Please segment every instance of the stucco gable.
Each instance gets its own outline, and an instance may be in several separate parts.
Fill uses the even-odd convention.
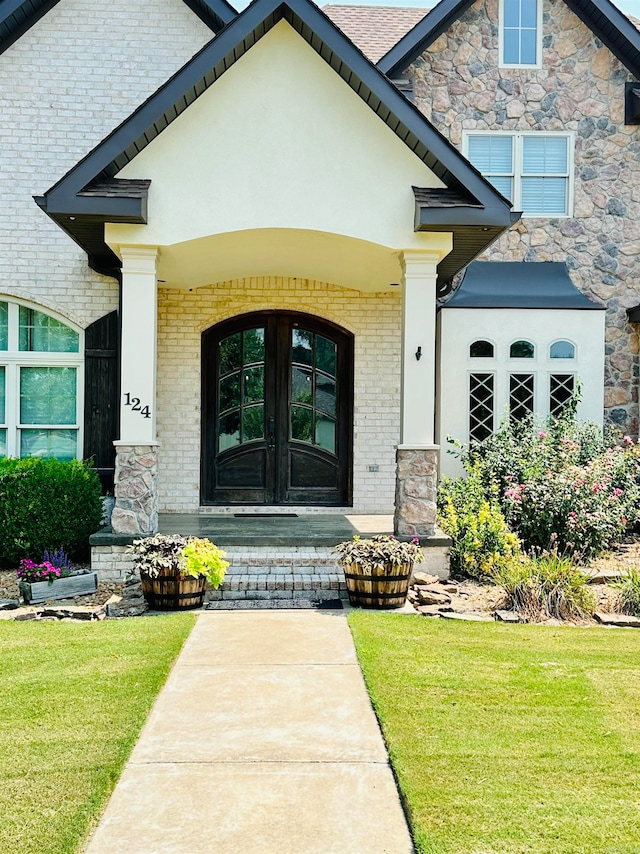
[[[146,200],[138,195],[86,193],[98,183],[110,182],[132,160],[233,67],[281,21],[286,21],[336,75],[353,91],[375,118],[380,121],[447,187],[466,196],[470,202],[464,224],[458,218],[456,227],[467,229],[465,238],[446,261],[451,265],[442,271],[446,281],[510,225],[513,219],[509,204],[397,90],[309,0],[256,0],[154,95],[37,202],[56,222],[86,248],[94,265],[117,275],[118,260],[104,245],[101,222],[144,224],[147,220]],[[452,231],[445,214],[431,230]],[[477,205],[482,209],[481,223],[478,219]],[[339,127],[341,119],[336,113],[334,121]],[[376,176],[371,174],[371,183],[375,185]]]

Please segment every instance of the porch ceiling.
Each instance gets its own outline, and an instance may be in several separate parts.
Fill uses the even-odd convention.
[[[171,287],[196,288],[214,283],[254,277],[275,276],[316,280],[360,291],[377,292],[387,290],[402,281],[401,253],[396,249],[341,235],[295,229],[260,229],[221,234],[161,247],[158,258],[158,279]],[[423,239],[424,249],[436,250],[443,258],[451,249],[451,234],[424,234]]]

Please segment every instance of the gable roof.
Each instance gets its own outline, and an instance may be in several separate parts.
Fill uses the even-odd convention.
[[[587,25],[602,42],[636,77],[640,78],[640,34],[632,22],[609,0],[564,0],[567,6]],[[377,66],[390,77],[399,76],[441,35],[472,6],[475,0],[441,0],[438,4],[407,34],[378,61]]]
[[[339,5],[323,5],[322,10],[345,35],[365,54],[369,60],[375,63],[383,56],[425,16],[429,9],[425,8],[406,7]]]
[[[0,54],[14,43],[57,4],[60,0],[0,0]],[[237,15],[236,10],[225,0],[183,0],[186,4],[215,34]]]
[[[147,186],[114,177],[127,164],[282,19],[289,24],[453,193],[468,200],[463,213],[459,209],[453,225],[449,221],[452,208],[445,204],[436,215],[431,203],[429,225],[420,217],[416,201],[416,230],[454,231],[454,249],[441,264],[439,281],[443,288],[454,275],[503,233],[520,215],[512,213],[511,206],[397,88],[342,34],[311,0],[255,0],[162,87],[73,168],[42,197],[35,202],[88,253],[91,267],[110,276],[118,276],[120,262],[104,241],[104,222],[147,223]]]

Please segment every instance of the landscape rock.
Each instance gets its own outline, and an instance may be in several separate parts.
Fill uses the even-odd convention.
[[[427,573],[419,570],[414,572],[413,577],[413,583],[417,585],[431,585],[437,583],[439,580],[438,576]]]
[[[421,605],[448,605],[451,601],[451,597],[445,593],[437,593],[430,590],[420,589],[418,591],[418,597]]]
[[[640,618],[628,615],[617,613],[606,613],[597,611],[594,616],[596,620],[603,625],[609,626],[626,627],[640,628]]]
[[[623,577],[626,573],[624,569],[602,569],[592,574],[588,579],[588,584],[606,584],[613,580]]]
[[[416,607],[417,612],[425,616],[440,616],[444,613],[453,611],[452,606],[448,605],[421,605]]]
[[[499,609],[493,612],[494,620],[507,623],[523,623],[527,622],[523,616],[516,611],[512,611]]]
[[[0,611],[6,611],[18,609],[20,605],[20,601],[17,599],[0,599]]]
[[[471,612],[466,612],[462,613],[458,612],[447,612],[441,611],[441,618],[464,621],[492,621],[493,618],[488,614],[483,614]]]

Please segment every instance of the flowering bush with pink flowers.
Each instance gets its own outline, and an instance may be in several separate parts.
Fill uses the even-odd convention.
[[[533,420],[518,424],[504,422],[494,436],[482,443],[459,451],[465,467],[479,476],[487,495],[497,495],[500,507],[510,527],[520,538],[524,547],[546,550],[554,548],[563,554],[572,554],[581,558],[594,557],[612,546],[637,522],[640,493],[640,446],[627,436],[618,436],[610,432],[603,435],[596,425],[579,424],[569,417],[557,420],[551,419],[542,426]]]
[[[18,579],[31,583],[44,581],[51,582],[61,577],[61,570],[48,561],[37,564],[33,561],[28,559],[22,559],[16,572]]]

